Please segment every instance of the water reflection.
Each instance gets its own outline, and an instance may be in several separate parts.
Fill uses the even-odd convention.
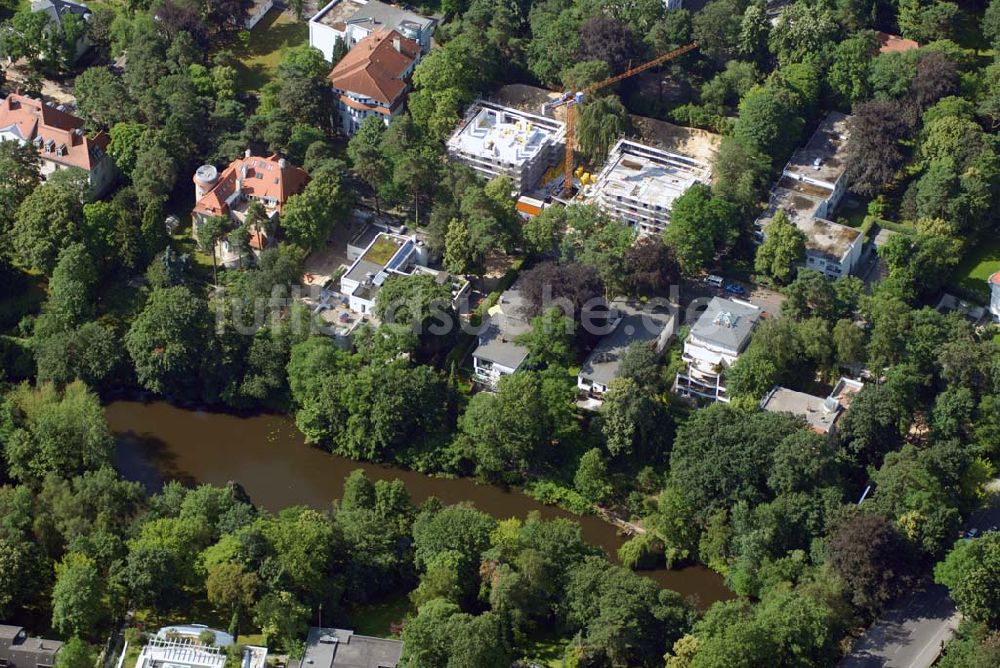
[[[416,504],[433,495],[446,504],[468,501],[481,510],[499,518],[522,517],[535,510],[544,518],[567,517],[579,521],[585,541],[601,547],[615,561],[618,548],[624,541],[614,527],[594,516],[580,517],[554,507],[544,505],[519,492],[478,484],[471,480],[438,478],[385,466],[353,461],[307,446],[292,422],[285,417],[270,415],[241,416],[181,408],[161,401],[152,402],[118,401],[105,407],[109,424],[119,438],[115,464],[125,477],[140,482],[154,492],[167,480],[175,479],[189,485],[200,482],[222,485],[232,480],[242,484],[257,505],[275,511],[297,504],[325,509],[342,494],[344,478],[354,469],[363,468],[371,479],[402,479]],[[693,599],[700,608],[732,596],[718,574],[699,566],[682,569],[641,572],[664,586]]]

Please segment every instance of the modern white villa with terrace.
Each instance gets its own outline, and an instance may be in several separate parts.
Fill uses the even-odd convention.
[[[380,231],[361,254],[356,258],[340,280],[340,292],[347,298],[350,310],[360,314],[371,314],[374,310],[377,294],[386,281],[393,277],[408,277],[421,274],[432,276],[437,283],[450,285],[453,306],[470,291],[470,284],[465,278],[427,267],[428,253],[425,245],[413,236],[405,236]]]
[[[674,390],[682,396],[694,399],[729,402],[730,398],[724,383],[724,372],[732,366],[748,344],[761,314],[760,308],[747,302],[714,297],[692,327],[683,347],[682,360],[686,366],[676,376]]]
[[[332,61],[337,42],[342,41],[349,50],[367,37],[380,30],[398,31],[404,38],[418,42],[423,53],[429,52],[431,45],[431,37],[437,24],[436,20],[422,16],[404,8],[375,0],[332,0],[318,11],[308,22],[310,46],[320,50],[328,62]]]

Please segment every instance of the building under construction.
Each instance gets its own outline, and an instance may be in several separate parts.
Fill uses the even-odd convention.
[[[709,165],[696,159],[644,145],[622,138],[612,149],[603,168],[589,192],[590,198],[611,216],[633,227],[641,235],[660,235],[669,223],[673,202],[695,183],[707,183],[711,173]]]
[[[565,126],[558,120],[486,101],[480,100],[470,106],[461,125],[447,142],[447,150],[452,159],[466,164],[489,180],[498,176],[508,176],[512,181],[515,189],[519,194],[532,191],[549,169],[560,164],[564,154]]]

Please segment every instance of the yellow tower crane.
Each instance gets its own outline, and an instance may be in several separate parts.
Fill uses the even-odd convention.
[[[698,47],[698,43],[691,43],[668,52],[640,65],[630,68],[622,73],[592,84],[577,92],[567,92],[555,102],[547,106],[552,109],[562,106],[566,106],[566,143],[564,163],[564,172],[563,195],[568,199],[572,194],[575,144],[576,106],[584,101],[589,94],[657,66]]]

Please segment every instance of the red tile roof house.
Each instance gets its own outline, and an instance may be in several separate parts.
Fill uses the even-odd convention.
[[[243,157],[234,161],[220,173],[213,165],[204,165],[197,170],[193,178],[196,202],[192,212],[192,232],[196,239],[201,225],[210,217],[228,216],[236,226],[244,222],[247,209],[251,201],[260,201],[271,221],[276,225],[284,205],[291,196],[300,192],[309,180],[309,175],[303,169],[293,166],[276,154],[266,157],[254,156],[248,149]],[[227,240],[223,239],[218,243],[217,253],[223,266],[230,267],[237,266],[242,259],[238,253],[230,248]],[[251,233],[250,247],[256,256],[271,242],[265,229],[253,229]]]
[[[410,87],[409,79],[421,56],[421,48],[419,42],[403,37],[398,31],[382,29],[371,34],[360,41],[339,61],[328,76],[336,98],[339,115],[339,129],[347,136],[353,135],[366,117],[376,114],[383,118],[386,125],[403,110]]]
[[[40,160],[40,171],[43,177],[58,170],[78,167],[88,172],[92,194],[96,197],[103,195],[114,183],[117,177],[117,170],[112,159],[106,153],[110,139],[105,133],[98,133],[89,138],[83,131],[84,121],[41,100],[18,94],[11,94],[0,103],[0,141],[17,141],[31,144],[36,147]]]

